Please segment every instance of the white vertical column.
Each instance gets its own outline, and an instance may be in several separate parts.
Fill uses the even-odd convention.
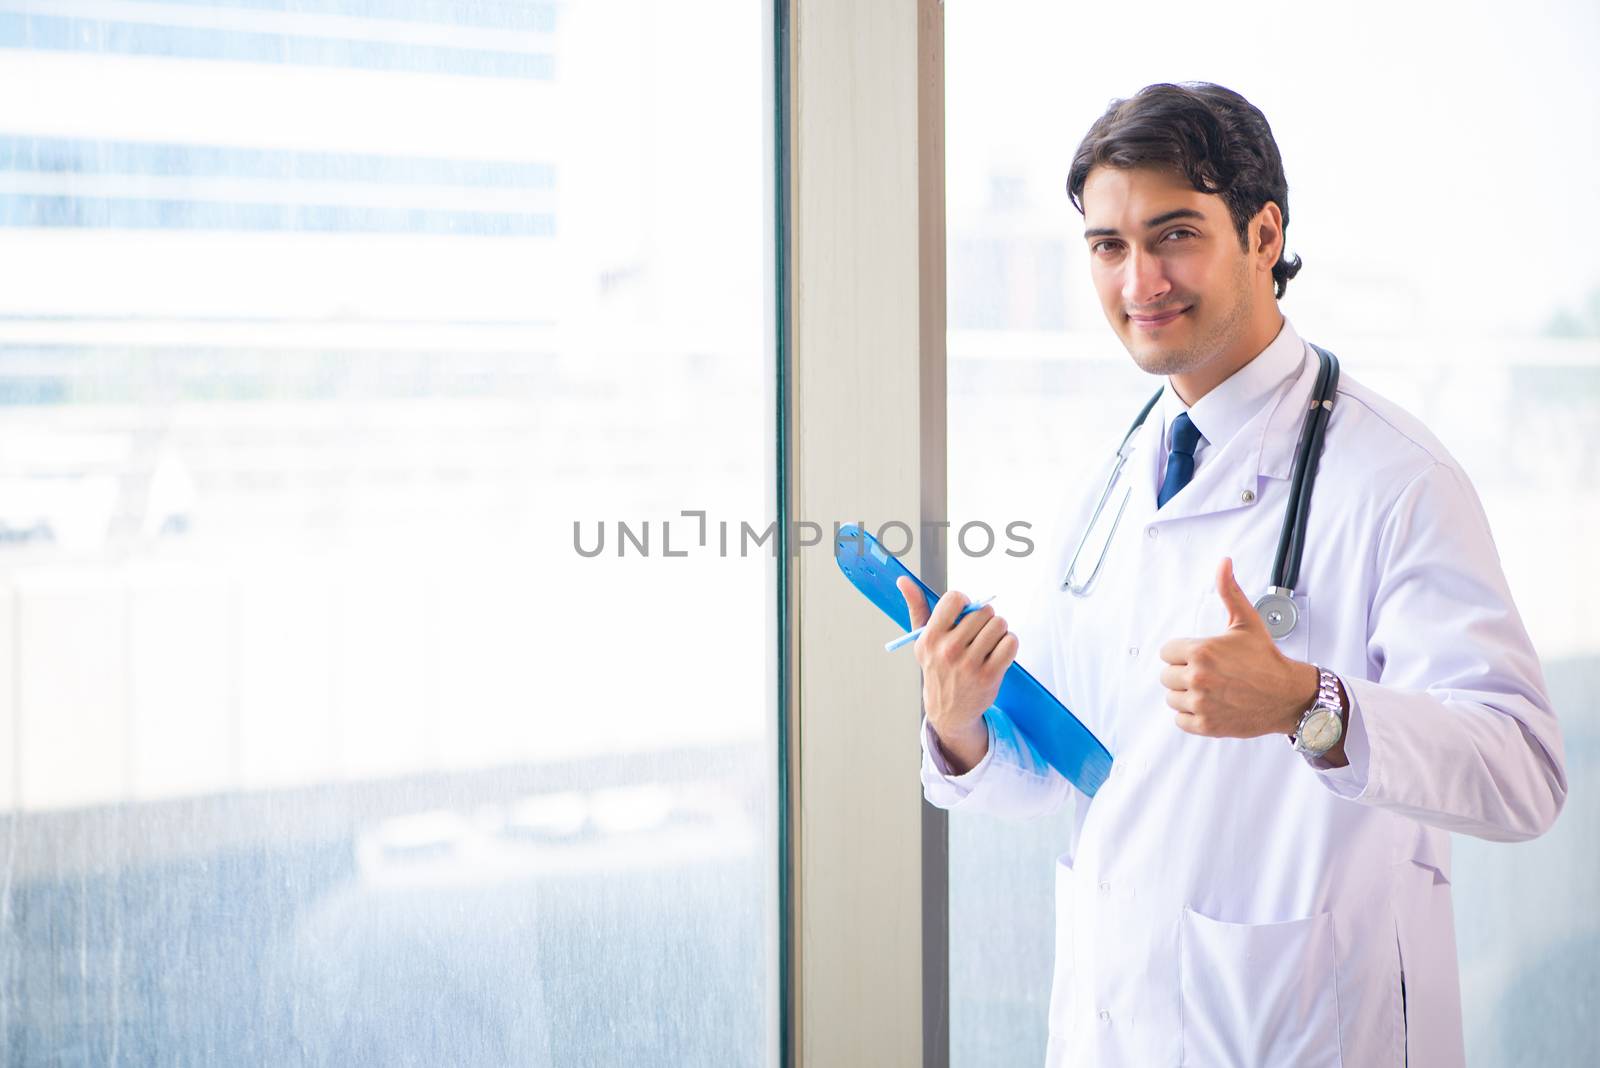
[[[17,702],[19,688],[17,651],[18,633],[16,622],[18,600],[14,588],[0,589],[0,809],[15,810],[20,807],[20,735]]]
[[[129,733],[132,798],[142,800],[226,791],[235,784],[229,638],[229,598],[226,576],[208,569],[159,566],[137,570],[130,580],[127,606]]]
[[[17,715],[20,741],[19,791],[21,807],[32,810],[89,806],[123,801],[127,796],[131,772],[127,735],[126,667],[126,590],[99,571],[76,574],[42,574],[20,585],[13,594],[22,601],[14,622],[21,629],[17,650]]]
[[[881,644],[893,629],[843,578],[832,558],[829,537],[834,521],[902,522],[920,532],[906,563],[936,585],[944,584],[943,556],[920,536],[921,524],[945,518],[945,297],[944,270],[942,9],[937,0],[812,0],[790,6],[789,437],[790,518],[820,524],[824,540],[791,561],[791,830],[795,920],[793,1020],[798,1065],[944,1065],[947,1059],[944,1019],[944,821],[922,803],[918,772],[919,680],[913,657],[886,658]]]

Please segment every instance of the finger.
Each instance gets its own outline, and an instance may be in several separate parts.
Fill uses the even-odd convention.
[[[953,634],[954,640],[964,646],[970,645],[982,630],[996,615],[993,607],[987,605],[968,614],[957,622]]]
[[[985,660],[983,665],[985,670],[989,670],[1002,675],[1015,660],[1019,647],[1019,640],[1016,634],[1008,631],[1000,640]]]
[[[1172,639],[1165,643],[1159,651],[1159,655],[1164,662],[1175,665],[1183,665],[1188,663],[1193,650],[1197,643],[1195,639]]]
[[[1186,715],[1192,715],[1194,710],[1193,697],[1188,691],[1179,691],[1167,690],[1165,697],[1166,704],[1176,711]]]
[[[993,616],[981,628],[969,647],[969,655],[980,661],[984,661],[1008,632],[1008,625],[1002,617]],[[979,613],[973,613],[974,617]]]
[[[1229,628],[1264,629],[1264,624],[1251,601],[1236,581],[1231,558],[1224,557],[1219,567],[1217,577],[1217,589],[1227,612]]]
[[[1176,726],[1181,730],[1191,735],[1204,736],[1204,732],[1199,718],[1186,712],[1180,711],[1175,713],[1174,720]]]
[[[1167,665],[1160,670],[1159,679],[1163,686],[1170,691],[1187,691],[1190,687],[1190,672],[1186,666],[1174,665]]]
[[[955,621],[958,614],[971,600],[959,591],[952,590],[940,597],[932,612],[927,624],[930,630],[941,631],[948,630]]]
[[[904,598],[907,605],[912,629],[923,626],[929,621],[930,614],[925,596],[914,580],[907,576],[902,576],[896,580],[897,588]]]

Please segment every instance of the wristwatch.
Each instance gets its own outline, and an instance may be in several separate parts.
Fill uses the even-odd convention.
[[[1322,756],[1339,743],[1344,731],[1342,687],[1335,674],[1316,665],[1319,669],[1319,688],[1315,699],[1302,714],[1295,732],[1290,738],[1296,751],[1313,756]]]

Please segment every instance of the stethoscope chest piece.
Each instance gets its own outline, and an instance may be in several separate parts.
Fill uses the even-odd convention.
[[[1298,610],[1292,599],[1292,591],[1279,587],[1269,587],[1267,592],[1255,602],[1255,608],[1263,620],[1271,637],[1275,640],[1282,639],[1292,632],[1298,621]]]

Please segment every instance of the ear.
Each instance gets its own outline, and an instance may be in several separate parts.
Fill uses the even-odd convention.
[[[1268,201],[1260,210],[1250,224],[1249,239],[1252,255],[1256,257],[1258,268],[1269,273],[1282,255],[1284,244],[1284,227],[1281,209],[1274,201]]]

